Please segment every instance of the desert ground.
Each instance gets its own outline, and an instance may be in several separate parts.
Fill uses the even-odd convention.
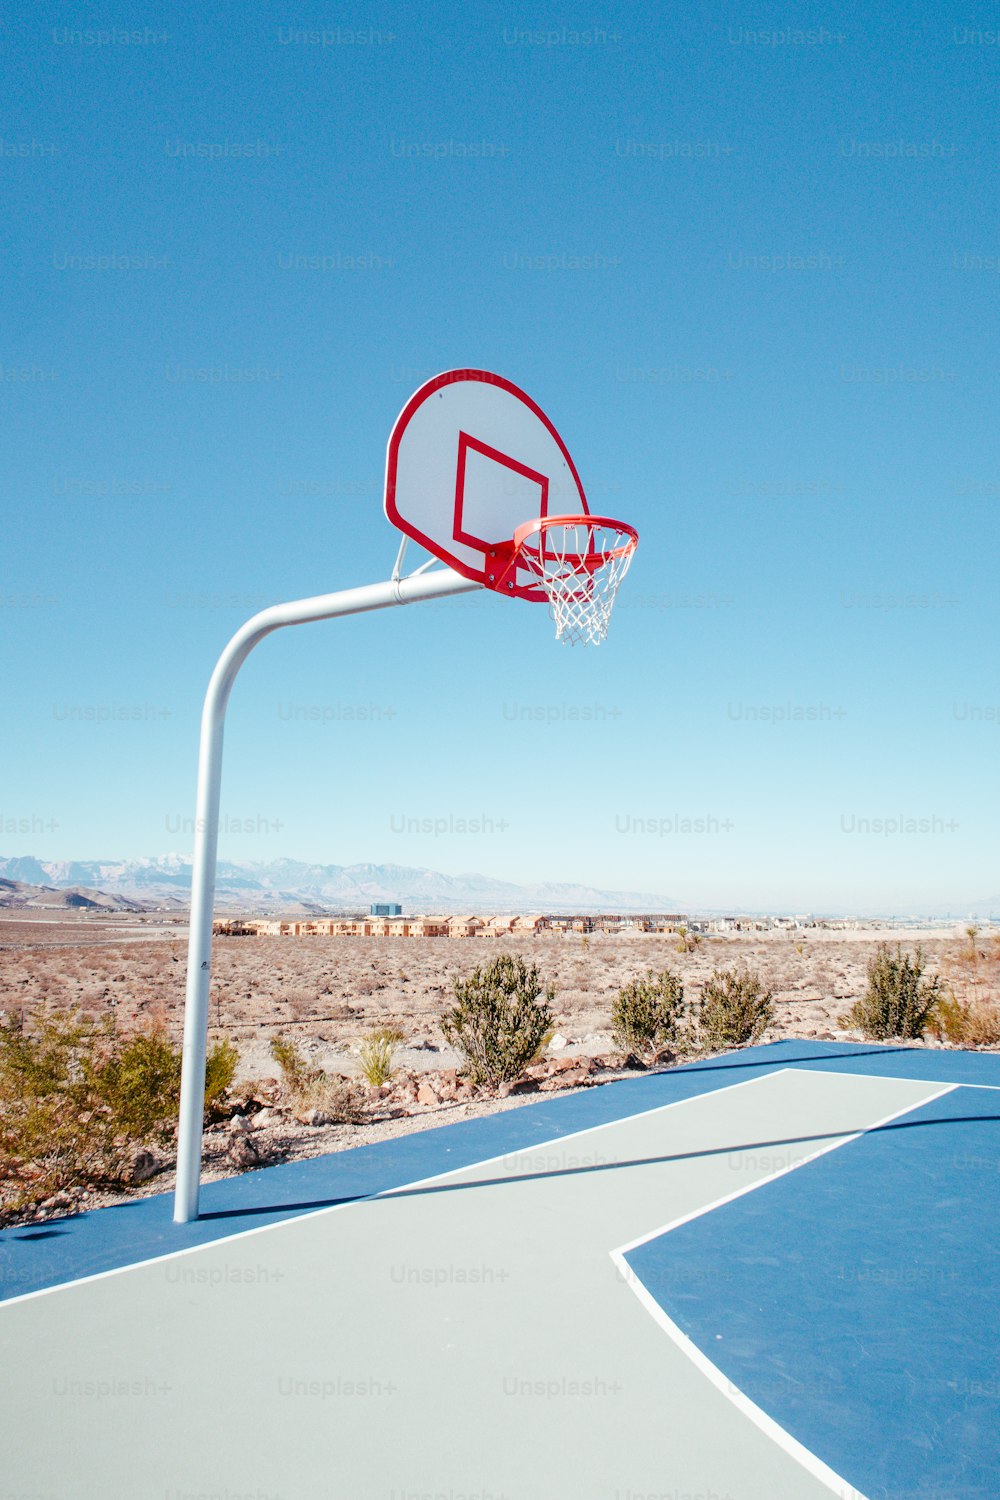
[[[567,1087],[613,1077],[610,1008],[619,987],[648,970],[674,969],[692,998],[713,969],[745,964],[758,971],[774,996],[775,1021],[762,1040],[796,1037],[824,1040],[857,1040],[844,1015],[865,990],[867,964],[879,941],[924,950],[929,974],[940,973],[960,999],[1000,997],[1000,936],[988,928],[971,943],[962,925],[953,930],[805,929],[702,937],[691,952],[673,934],[575,934],[495,939],[286,937],[226,937],[215,939],[210,1014],[211,1036],[230,1038],[241,1052],[237,1078],[260,1150],[234,1152],[229,1121],[206,1133],[206,1176],[221,1175],[243,1166],[315,1154],[528,1102],[522,1098],[474,1098],[440,1085],[461,1062],[441,1035],[437,1019],[452,997],[452,981],[506,951],[519,953],[555,986],[556,1033],[548,1047],[553,1063],[568,1070]],[[40,1001],[112,1016],[120,1029],[162,1025],[178,1044],[182,1033],[187,926],[180,916],[38,917],[0,916],[0,1013],[11,1019],[26,1018]],[[390,1098],[374,1090],[361,1124],[312,1124],[280,1115],[272,1106],[278,1069],[269,1050],[276,1035],[292,1039],[315,1067],[360,1078],[356,1046],[368,1027],[393,1024],[404,1035],[395,1059],[401,1082]],[[162,1191],[171,1185],[171,1163],[163,1159],[141,1191]],[[586,1078],[569,1068],[569,1058],[589,1063]],[[88,1204],[112,1200],[105,1194],[84,1195]],[[63,1198],[51,1210],[70,1206]]]
[[[692,995],[713,969],[745,964],[758,970],[774,994],[776,1018],[765,1039],[803,1037],[830,1040],[851,1035],[838,1021],[864,990],[867,963],[878,941],[924,950],[930,973],[941,972],[962,994],[971,979],[964,928],[815,930],[703,936],[693,951],[679,951],[680,941],[672,934],[574,934],[502,939],[283,937],[215,938],[210,1018],[213,1031],[238,1043],[244,1079],[275,1076],[268,1044],[277,1033],[292,1037],[323,1067],[350,1073],[357,1040],[368,1026],[394,1024],[405,1034],[399,1063],[421,1069],[455,1065],[436,1024],[441,1009],[451,1001],[452,981],[505,951],[520,953],[554,984],[557,1027],[573,1049],[605,1052],[611,1047],[609,1009],[620,986],[649,969],[674,968]],[[0,918],[0,1011],[17,1016],[44,1000],[98,1014],[111,1010],[125,1029],[155,1021],[179,1041],[182,1027],[187,935],[183,918],[124,917],[32,920],[15,914]],[[979,934],[978,948],[997,949],[998,939]]]

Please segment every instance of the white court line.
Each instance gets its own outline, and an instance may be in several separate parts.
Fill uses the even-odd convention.
[[[794,1068],[776,1062],[773,1070],[711,1090],[576,1130],[529,1146],[520,1147],[459,1166],[377,1193],[369,1194],[350,1201],[279,1218],[270,1223],[221,1235],[209,1241],[168,1251],[123,1265],[27,1292],[0,1302],[0,1317],[7,1307],[32,1299],[57,1293],[144,1267],[212,1250],[235,1241],[283,1229],[291,1224],[348,1210],[361,1204],[405,1194],[447,1178],[504,1160],[525,1157],[581,1136],[627,1124],[698,1100],[729,1093],[736,1089],[766,1082],[784,1072],[793,1072]]]
[[[862,1130],[821,1147],[800,1160],[721,1197],[711,1204],[688,1213],[610,1252],[618,1273],[630,1287],[648,1313],[704,1376],[770,1439],[842,1500],[868,1500],[863,1495],[796,1439],[728,1379],[700,1348],[667,1314],[624,1259],[630,1251],[786,1175],[853,1141],[963,1086],[947,1083],[920,1103],[896,1110]],[[921,1080],[894,1080],[919,1083]]]
[[[869,1077],[882,1081],[925,1083],[931,1086],[939,1086],[943,1090],[963,1088],[1000,1091],[1000,1085],[973,1083],[963,1081],[948,1083],[935,1079],[904,1078],[897,1075],[885,1075],[865,1071],[846,1075],[853,1077]],[[801,1065],[801,1071],[819,1074],[823,1076],[844,1077],[845,1071]],[[996,1056],[1000,1064],[1000,1054],[985,1054]]]

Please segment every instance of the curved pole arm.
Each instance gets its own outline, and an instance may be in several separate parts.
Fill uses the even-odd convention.
[[[209,683],[202,712],[190,916],[174,1221],[182,1224],[197,1218],[201,1170],[213,907],[215,887],[225,711],[238,670],[255,645],[267,635],[283,627],[469,592],[483,587],[448,568],[273,606],[255,615],[240,628],[222,652]]]

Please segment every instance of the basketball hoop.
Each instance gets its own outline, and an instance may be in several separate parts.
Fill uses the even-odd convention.
[[[616,593],[628,569],[638,541],[637,530],[625,523],[602,516],[584,515],[542,516],[522,525],[514,532],[512,566],[519,566],[536,577],[548,598],[551,618],[556,622],[556,639],[573,644],[600,644],[606,637]]]
[[[548,602],[559,640],[595,645],[605,639],[617,590],[627,571],[639,537],[630,525],[590,514],[587,498],[570,453],[545,412],[511,381],[487,371],[457,368],[434,377],[411,396],[393,426],[386,455],[385,513],[403,535],[390,580],[277,605],[253,615],[228,642],[210,679],[202,711],[179,1115],[174,1220],[183,1225],[197,1218],[202,1164],[205,1078],[224,722],[231,689],[240,667],[256,644],[278,628],[414,603],[486,588],[530,602]],[[404,576],[401,568],[408,540],[424,547],[431,557]]]

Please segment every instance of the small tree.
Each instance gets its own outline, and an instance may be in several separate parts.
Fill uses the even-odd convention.
[[[440,1016],[442,1035],[465,1057],[467,1074],[474,1084],[494,1087],[517,1078],[536,1053],[553,1019],[551,1004],[556,992],[551,984],[543,987],[536,964],[529,967],[520,955],[502,954],[483,969],[477,966],[470,977],[453,979],[455,1004]]]
[[[894,955],[887,945],[880,944],[875,955],[867,966],[867,993],[850,1008],[849,1019],[867,1039],[882,1040],[893,1038],[914,1039],[922,1036],[941,998],[939,978],[923,979],[926,962],[919,946],[913,956],[905,955],[898,944]]]
[[[773,993],[765,989],[759,974],[751,969],[714,971],[704,986],[698,1012],[698,1039],[701,1046],[707,1051],[719,1051],[751,1045],[758,1040],[773,1019]]]
[[[615,1044],[623,1052],[643,1056],[670,1042],[683,1041],[687,1038],[683,984],[679,976],[666,969],[655,976],[651,968],[644,977],[636,978],[620,990],[612,1004],[612,1033]]]

